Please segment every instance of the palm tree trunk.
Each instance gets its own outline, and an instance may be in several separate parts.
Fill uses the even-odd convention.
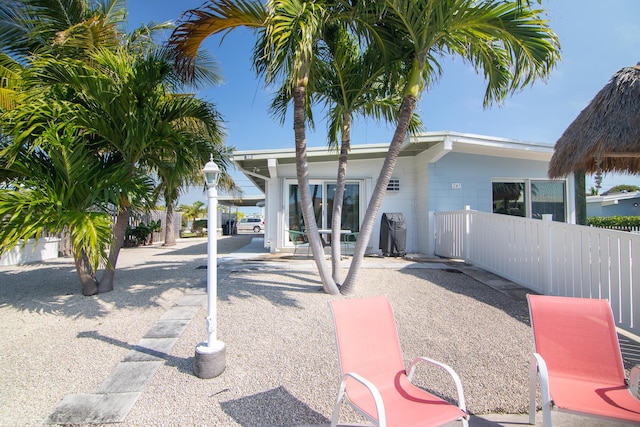
[[[104,293],[112,291],[114,288],[114,278],[116,265],[120,250],[123,245],[130,214],[130,209],[128,203],[125,203],[125,205],[119,212],[116,219],[116,223],[113,230],[114,239],[110,251],[107,265],[98,286],[98,293]]]
[[[176,246],[176,240],[174,228],[174,205],[173,201],[167,201],[166,205],[165,228],[164,226],[165,234],[164,242],[163,246]]]
[[[90,296],[98,293],[98,284],[88,259],[84,250],[79,254],[74,253],[74,261],[77,273],[82,286],[82,292],[84,296]]]
[[[342,283],[342,276],[340,267],[341,253],[341,247],[340,242],[341,238],[342,216],[342,211],[346,182],[346,173],[347,169],[348,155],[350,148],[350,116],[345,117],[342,133],[342,140],[338,166],[338,170],[332,217],[332,244],[331,248],[332,258],[332,277],[336,283]]]
[[[302,212],[306,227],[306,232],[308,236],[315,263],[316,263],[322,283],[324,292],[335,295],[339,293],[339,289],[330,274],[324,258],[324,251],[319,234],[314,212],[309,185],[308,166],[306,145],[305,124],[305,119],[304,115],[305,107],[305,94],[306,90],[304,83],[297,85],[294,91],[294,125],[296,156],[296,169]]]
[[[358,239],[357,239],[351,264],[346,279],[340,290],[341,294],[348,295],[354,292],[356,277],[361,266],[366,248],[371,236],[375,219],[378,213],[385,195],[387,186],[390,180],[399,155],[401,150],[401,146],[407,135],[411,118],[414,112],[416,103],[416,97],[412,95],[406,95],[403,100],[400,116],[398,120],[398,124],[385,159],[373,193],[368,205]]]

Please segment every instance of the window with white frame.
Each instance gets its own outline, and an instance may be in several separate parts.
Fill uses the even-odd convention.
[[[566,222],[567,212],[566,182],[562,180],[528,179],[494,179],[492,183],[493,209],[494,213],[538,219],[542,219],[542,215],[551,214],[554,221]]]

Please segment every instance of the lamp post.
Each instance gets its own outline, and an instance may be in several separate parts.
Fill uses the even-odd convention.
[[[203,168],[208,194],[208,221],[207,225],[208,235],[207,289],[207,296],[208,308],[206,322],[208,337],[207,341],[199,344],[195,349],[194,372],[197,377],[205,379],[216,377],[224,371],[226,363],[225,359],[226,347],[224,343],[216,339],[217,329],[216,313],[217,291],[217,186],[220,173],[218,166],[213,161],[213,155]]]

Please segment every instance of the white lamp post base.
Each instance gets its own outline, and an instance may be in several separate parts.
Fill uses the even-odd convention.
[[[221,341],[214,341],[210,347],[207,342],[200,343],[195,349],[194,370],[194,374],[198,377],[204,379],[210,379],[218,376],[225,370],[226,364],[226,345]]]

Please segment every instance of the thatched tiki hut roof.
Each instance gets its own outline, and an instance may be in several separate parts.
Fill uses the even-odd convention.
[[[640,65],[624,68],[614,74],[609,82],[593,99],[569,126],[557,142],[549,167],[548,173],[551,178],[565,176],[573,172],[582,171],[587,173],[604,172],[617,172],[640,173]]]

